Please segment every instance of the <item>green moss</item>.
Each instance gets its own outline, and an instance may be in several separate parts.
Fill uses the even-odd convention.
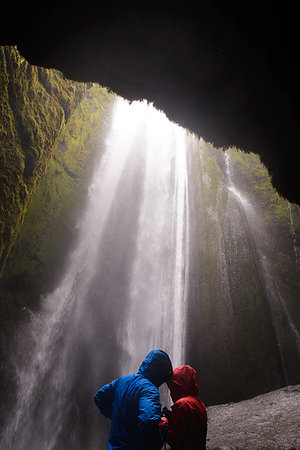
[[[96,85],[75,83],[65,79],[60,72],[31,66],[22,58],[15,47],[0,47],[0,91],[2,100],[0,105],[0,267],[2,274],[0,285],[0,297],[1,343],[0,350],[5,351],[5,343],[8,336],[28,308],[34,308],[42,294],[52,287],[63,269],[65,257],[76,235],[74,224],[85,199],[87,182],[93,169],[94,157],[103,147],[103,137],[109,124],[111,107],[115,97],[106,89]]]
[[[239,383],[254,395],[258,386],[268,386],[269,372],[275,381],[281,382],[276,344],[266,298],[260,256],[265,255],[272,264],[272,275],[292,317],[299,314],[299,256],[297,261],[296,248],[300,241],[300,214],[298,205],[289,205],[273,188],[270,176],[257,155],[245,153],[235,148],[229,149],[231,177],[235,187],[244,194],[252,205],[256,223],[248,223],[248,218],[240,203],[227,188],[228,177],[223,151],[199,140],[190,139],[189,186],[192,246],[191,253],[191,314],[193,350],[207,369],[208,379],[215,370],[221,373],[228,386],[228,395],[233,397]],[[59,72],[33,67],[22,59],[15,48],[1,47],[0,91],[3,99],[0,108],[1,151],[0,156],[0,249],[2,256],[2,268],[9,256],[0,284],[2,335],[16,322],[23,308],[35,308],[41,295],[53,287],[63,270],[67,255],[76,237],[76,220],[85,202],[87,187],[97,152],[102,152],[114,96],[102,87],[83,85],[66,80]],[[207,379],[207,385],[218,392],[220,388]]]
[[[37,187],[30,203],[16,243],[7,263],[0,286],[0,292],[12,309],[20,310],[23,305],[34,307],[40,295],[50,289],[60,275],[70,246],[76,236],[76,231],[74,227],[79,212],[82,208],[85,200],[87,184],[92,172],[95,155],[103,150],[103,139],[106,133],[106,128],[109,123],[110,113],[114,98],[106,89],[99,86],[95,86],[87,91],[80,104],[70,118],[53,152],[53,156],[48,165],[47,172]]]
[[[299,207],[288,203],[273,187],[271,178],[266,168],[261,162],[259,156],[253,153],[246,153],[235,148],[227,149],[230,162],[230,178],[235,188],[247,201],[247,205],[228,189],[228,171],[224,151],[207,144],[194,144],[191,158],[190,186],[196,184],[196,188],[191,188],[191,233],[193,237],[192,256],[193,265],[189,322],[189,350],[194,363],[204,364],[208,373],[220,372],[228,387],[228,393],[222,392],[225,401],[245,394],[256,395],[259,391],[281,385],[283,378],[278,340],[274,329],[276,320],[269,304],[277,298],[270,299],[266,277],[273,278],[275,288],[282,299],[282,306],[298,328],[299,306],[300,291],[299,278],[299,255],[297,261],[299,234]],[[201,372],[201,380],[209,391],[220,393],[218,376],[215,384]],[[265,258],[270,266],[270,273],[265,275],[261,257]],[[291,332],[286,330],[292,345]]]
[[[228,150],[230,156],[235,184],[243,191],[247,193],[253,200],[259,204],[261,208],[265,210],[264,218],[266,226],[271,225],[281,226],[285,227],[288,226],[290,220],[287,200],[280,196],[273,186],[271,177],[266,168],[261,161],[259,155],[252,153],[246,153],[234,148]]]
[[[0,117],[0,193],[0,221],[1,225],[0,246],[0,273],[1,273],[18,234],[25,215],[27,207],[37,186],[45,173],[54,150],[67,122],[82,99],[86,89],[85,85],[65,80],[60,72],[41,68],[29,65],[19,54],[15,47],[0,47],[0,92],[1,96]]]

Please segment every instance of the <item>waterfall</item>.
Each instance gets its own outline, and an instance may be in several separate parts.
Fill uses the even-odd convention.
[[[0,448],[24,450],[46,450],[66,448],[99,448],[99,426],[96,419],[89,419],[84,438],[80,435],[82,427],[82,414],[77,405],[78,383],[87,385],[84,402],[87,406],[86,416],[99,417],[93,403],[93,395],[101,383],[110,381],[109,377],[136,371],[146,354],[155,347],[167,350],[174,365],[184,364],[185,332],[185,313],[186,309],[189,235],[186,152],[186,132],[168,120],[165,115],[146,102],[128,102],[118,97],[115,104],[111,128],[106,140],[106,148],[95,169],[88,193],[86,208],[77,223],[78,238],[75,247],[70,255],[67,269],[56,289],[43,298],[40,311],[32,314],[30,323],[19,332],[19,352],[27,356],[21,361],[16,361],[17,387],[17,399],[2,436]]]
[[[170,123],[166,117],[159,113],[151,106],[144,111],[146,127],[144,131],[146,138],[144,161],[143,192],[137,226],[135,255],[130,284],[130,303],[121,337],[127,356],[124,367],[124,373],[132,371],[147,352],[150,344],[155,347],[162,346],[169,354],[175,366],[183,363],[184,342],[185,302],[187,293],[188,249],[186,140],[184,130]]]
[[[300,266],[299,261],[300,260],[299,255],[299,250],[297,244],[296,238],[295,227],[293,217],[292,208],[290,202],[287,201],[288,210],[289,214],[290,224],[291,231],[293,243],[293,249],[295,256],[296,266],[298,267]]]
[[[264,226],[253,210],[249,201],[235,186],[232,180],[232,176],[230,166],[230,157],[228,152],[225,152],[225,159],[226,173],[229,191],[232,192],[239,206],[247,230],[247,234],[251,239],[252,254],[256,264],[263,289],[270,311],[270,318],[273,326],[285,381],[287,385],[293,383],[293,379],[289,375],[291,344],[294,348],[296,357],[300,361],[300,334],[278,286],[275,274],[274,273],[273,266],[263,250],[263,246],[259,239],[260,233],[266,240],[267,234]],[[288,202],[289,217],[291,222],[291,227],[293,234],[293,250],[297,256],[297,248],[295,244],[294,230],[290,205]]]
[[[8,412],[0,441],[0,448],[11,450],[44,450],[81,449],[93,450],[105,448],[110,424],[95,407],[93,397],[100,386],[124,374],[135,372],[146,355],[152,348],[158,347],[168,352],[174,367],[183,364],[191,364],[198,373],[200,395],[208,405],[236,401],[300,381],[299,239],[300,211],[298,206],[289,204],[277,194],[270,184],[268,173],[256,155],[244,153],[236,149],[218,149],[168,120],[165,114],[146,102],[131,102],[115,97],[110,129],[99,149],[85,204],[76,224],[76,238],[64,272],[55,288],[41,298],[40,307],[30,313],[30,320],[22,325],[16,336],[12,353],[14,372],[15,399]],[[171,402],[164,386],[160,392],[163,405]]]

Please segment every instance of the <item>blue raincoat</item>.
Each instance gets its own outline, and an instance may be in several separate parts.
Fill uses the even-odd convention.
[[[104,416],[111,419],[111,429],[108,444],[108,450],[118,449],[139,450],[151,449],[153,450],[162,448],[162,441],[159,433],[158,424],[161,418],[161,407],[158,387],[169,379],[172,373],[172,364],[167,354],[163,350],[153,349],[146,357],[142,363],[137,373],[121,377],[102,387],[96,394],[94,398],[96,405]]]

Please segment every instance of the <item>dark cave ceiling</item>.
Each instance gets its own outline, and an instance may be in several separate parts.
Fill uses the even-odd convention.
[[[91,4],[54,2],[38,6],[30,6],[30,2],[19,6],[8,6],[6,13],[7,21],[0,31],[0,45],[17,45],[20,52],[31,64],[59,69],[65,76],[74,80],[97,82],[128,99],[147,99],[165,112],[169,118],[218,146],[224,147],[234,145],[246,151],[252,151],[259,154],[271,173],[274,185],[280,193],[289,200],[300,204],[300,193],[298,182],[299,68],[298,18],[295,9],[286,2],[279,6],[274,2],[247,3],[185,2],[172,4],[162,1],[147,3],[133,7],[129,3]]]

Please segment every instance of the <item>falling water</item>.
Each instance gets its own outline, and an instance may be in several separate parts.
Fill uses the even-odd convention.
[[[277,284],[276,276],[273,272],[273,266],[263,251],[263,247],[259,242],[259,236],[258,227],[261,228],[260,233],[266,237],[267,234],[255,213],[249,201],[235,186],[232,180],[230,165],[230,157],[228,152],[225,152],[225,163],[228,186],[229,191],[232,192],[239,206],[247,231],[247,235],[251,237],[253,258],[255,259],[264,293],[270,309],[270,317],[276,338],[277,345],[280,356],[283,373],[286,384],[292,384],[292,380],[289,375],[290,357],[291,347],[294,347],[296,357],[300,360],[300,334]],[[293,248],[296,255],[297,249],[293,238]],[[251,220],[254,220],[256,225],[251,225]],[[293,223],[291,218],[291,226],[293,231]],[[290,218],[291,216],[290,204],[289,206]],[[255,236],[251,235],[255,232]]]
[[[20,334],[20,352],[26,355],[25,362],[16,364],[17,382],[17,400],[7,424],[1,443],[1,448],[27,450],[81,448],[80,439],[84,440],[84,448],[99,448],[99,424],[92,425],[94,419],[90,419],[84,438],[79,435],[83,420],[77,405],[78,383],[87,385],[86,399],[88,416],[93,394],[100,383],[109,381],[108,377],[136,371],[143,358],[154,347],[166,349],[175,365],[184,363],[185,328],[185,302],[187,294],[188,248],[189,241],[188,226],[186,147],[186,131],[172,123],[160,112],[145,102],[129,103],[122,99],[117,99],[105,151],[96,168],[89,189],[86,208],[77,224],[78,236],[77,243],[69,258],[68,267],[56,289],[42,300],[41,310],[33,315],[29,324]],[[90,415],[96,416],[97,411],[93,410]],[[114,333],[110,328],[114,322]]]
[[[124,372],[132,371],[143,357],[149,348],[149,343],[156,347],[162,346],[170,355],[174,366],[183,363],[185,314],[186,284],[188,266],[187,179],[186,156],[186,138],[184,130],[171,124],[166,117],[158,113],[151,106],[141,111],[144,115],[146,146],[144,160],[143,194],[140,207],[136,237],[136,253],[133,266],[130,287],[130,302],[125,323],[125,329],[122,333],[123,345],[129,355],[124,366]]]
[[[104,144],[99,145],[99,156],[89,188],[85,208],[78,219],[76,239],[65,270],[56,288],[42,298],[39,311],[31,313],[31,320],[20,329],[13,358],[16,381],[16,399],[7,418],[0,442],[0,447],[6,450],[44,450],[81,449],[94,450],[105,447],[109,425],[93,404],[93,395],[101,385],[123,374],[136,371],[150,349],[160,347],[169,353],[174,366],[187,363],[196,368],[200,382],[200,392],[213,403],[238,400],[290,383],[298,383],[300,378],[299,285],[299,249],[297,240],[300,214],[297,205],[281,208],[282,203],[267,183],[267,176],[255,157],[248,158],[240,152],[219,150],[169,121],[164,114],[145,102],[129,102],[116,97],[111,126]],[[161,389],[163,403],[168,401],[166,393]]]
[[[287,201],[287,204],[289,213],[290,225],[293,243],[293,250],[295,255],[296,265],[299,266],[300,266],[299,261],[299,250],[297,246],[296,239],[295,227],[293,217],[292,208],[290,202]]]

